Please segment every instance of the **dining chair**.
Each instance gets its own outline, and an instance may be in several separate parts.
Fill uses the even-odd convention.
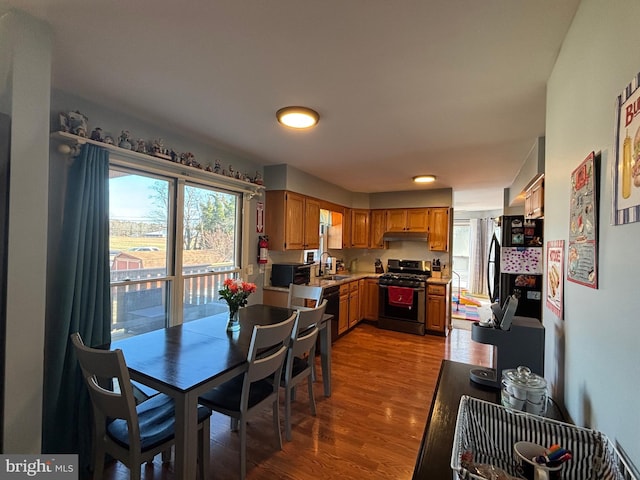
[[[165,452],[170,450],[174,442],[175,430],[175,407],[173,399],[167,395],[160,393],[140,402],[137,406],[128,370],[121,350],[104,350],[86,347],[78,333],[72,333],[71,339],[91,399],[94,423],[93,428],[93,480],[102,479],[106,454],[110,455],[126,465],[130,471],[130,479],[137,480],[141,478],[140,466],[162,452],[165,461]],[[209,459],[210,428],[209,423],[211,410],[199,404],[198,411],[198,447],[199,477],[204,479],[208,469]]]
[[[247,356],[248,367],[244,373],[212,389],[200,396],[199,402],[211,409],[228,416],[237,423],[240,437],[240,478],[244,480],[246,476],[246,427],[248,415],[271,401],[273,412],[273,422],[278,448],[282,450],[282,441],[280,428],[278,391],[280,378],[296,315],[295,313],[284,321],[276,324],[254,326]]]
[[[289,284],[288,304],[288,308],[294,309],[301,308],[314,308],[319,306],[322,296],[323,288],[319,286],[300,285],[296,284]]]
[[[291,442],[291,405],[295,397],[295,387],[307,378],[309,402],[312,415],[316,416],[316,405],[313,390],[313,381],[312,368],[315,362],[315,352],[318,329],[326,308],[327,301],[326,299],[317,307],[310,310],[298,310],[291,337],[291,339],[281,379],[281,385],[285,390],[285,438]]]

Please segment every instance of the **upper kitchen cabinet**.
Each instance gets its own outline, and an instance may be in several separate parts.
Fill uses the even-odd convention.
[[[447,252],[449,248],[450,224],[450,207],[437,207],[428,209],[428,229],[429,235],[428,237],[429,249],[433,251],[438,251]]]
[[[424,208],[416,208],[414,209],[393,209],[387,210],[386,217],[386,232],[393,232],[405,231],[413,232],[427,232],[429,227],[428,213],[428,209]]]
[[[383,236],[386,230],[387,212],[386,210],[371,210],[370,215],[370,229],[369,248],[376,249],[385,248],[385,243],[383,240]]]
[[[348,208],[344,208],[343,219],[343,223],[342,242],[343,248],[351,248],[352,242],[352,211]]]
[[[541,176],[525,191],[525,216],[532,219],[544,217],[544,176]]]
[[[351,248],[369,248],[369,238],[370,234],[369,229],[369,210],[361,209],[351,209]]]
[[[265,195],[266,202],[265,231],[269,238],[269,248],[277,251],[292,250],[317,249],[319,244],[320,204],[317,200],[296,193],[285,191],[267,191]]]

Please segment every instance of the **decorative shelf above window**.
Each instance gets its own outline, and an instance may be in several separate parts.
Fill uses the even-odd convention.
[[[174,177],[201,181],[226,189],[247,194],[251,197],[262,195],[266,187],[257,184],[182,164],[150,155],[129,150],[110,144],[90,139],[66,132],[53,132],[50,137],[59,144],[58,150],[65,155],[76,156],[79,152],[79,147],[86,143],[92,144],[110,150],[110,163],[117,165],[135,166],[151,172],[162,174],[169,174]]]

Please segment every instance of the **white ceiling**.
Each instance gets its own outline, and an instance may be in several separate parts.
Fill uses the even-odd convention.
[[[478,210],[501,208],[503,189],[512,183],[536,138],[545,134],[545,85],[579,0],[188,0],[10,0],[2,2],[49,22],[55,37],[53,86],[113,107],[243,155],[261,164],[288,164],[354,192],[404,191],[419,188],[453,188],[455,209]],[[309,131],[292,131],[278,126],[274,111],[286,105],[306,105],[320,112],[320,125]],[[436,174],[438,181],[429,187],[412,186],[411,176],[424,173]]]

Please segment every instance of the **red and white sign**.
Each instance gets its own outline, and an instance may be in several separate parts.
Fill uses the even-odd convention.
[[[256,232],[259,233],[263,233],[264,231],[264,203],[262,202],[257,202],[256,207]]]

